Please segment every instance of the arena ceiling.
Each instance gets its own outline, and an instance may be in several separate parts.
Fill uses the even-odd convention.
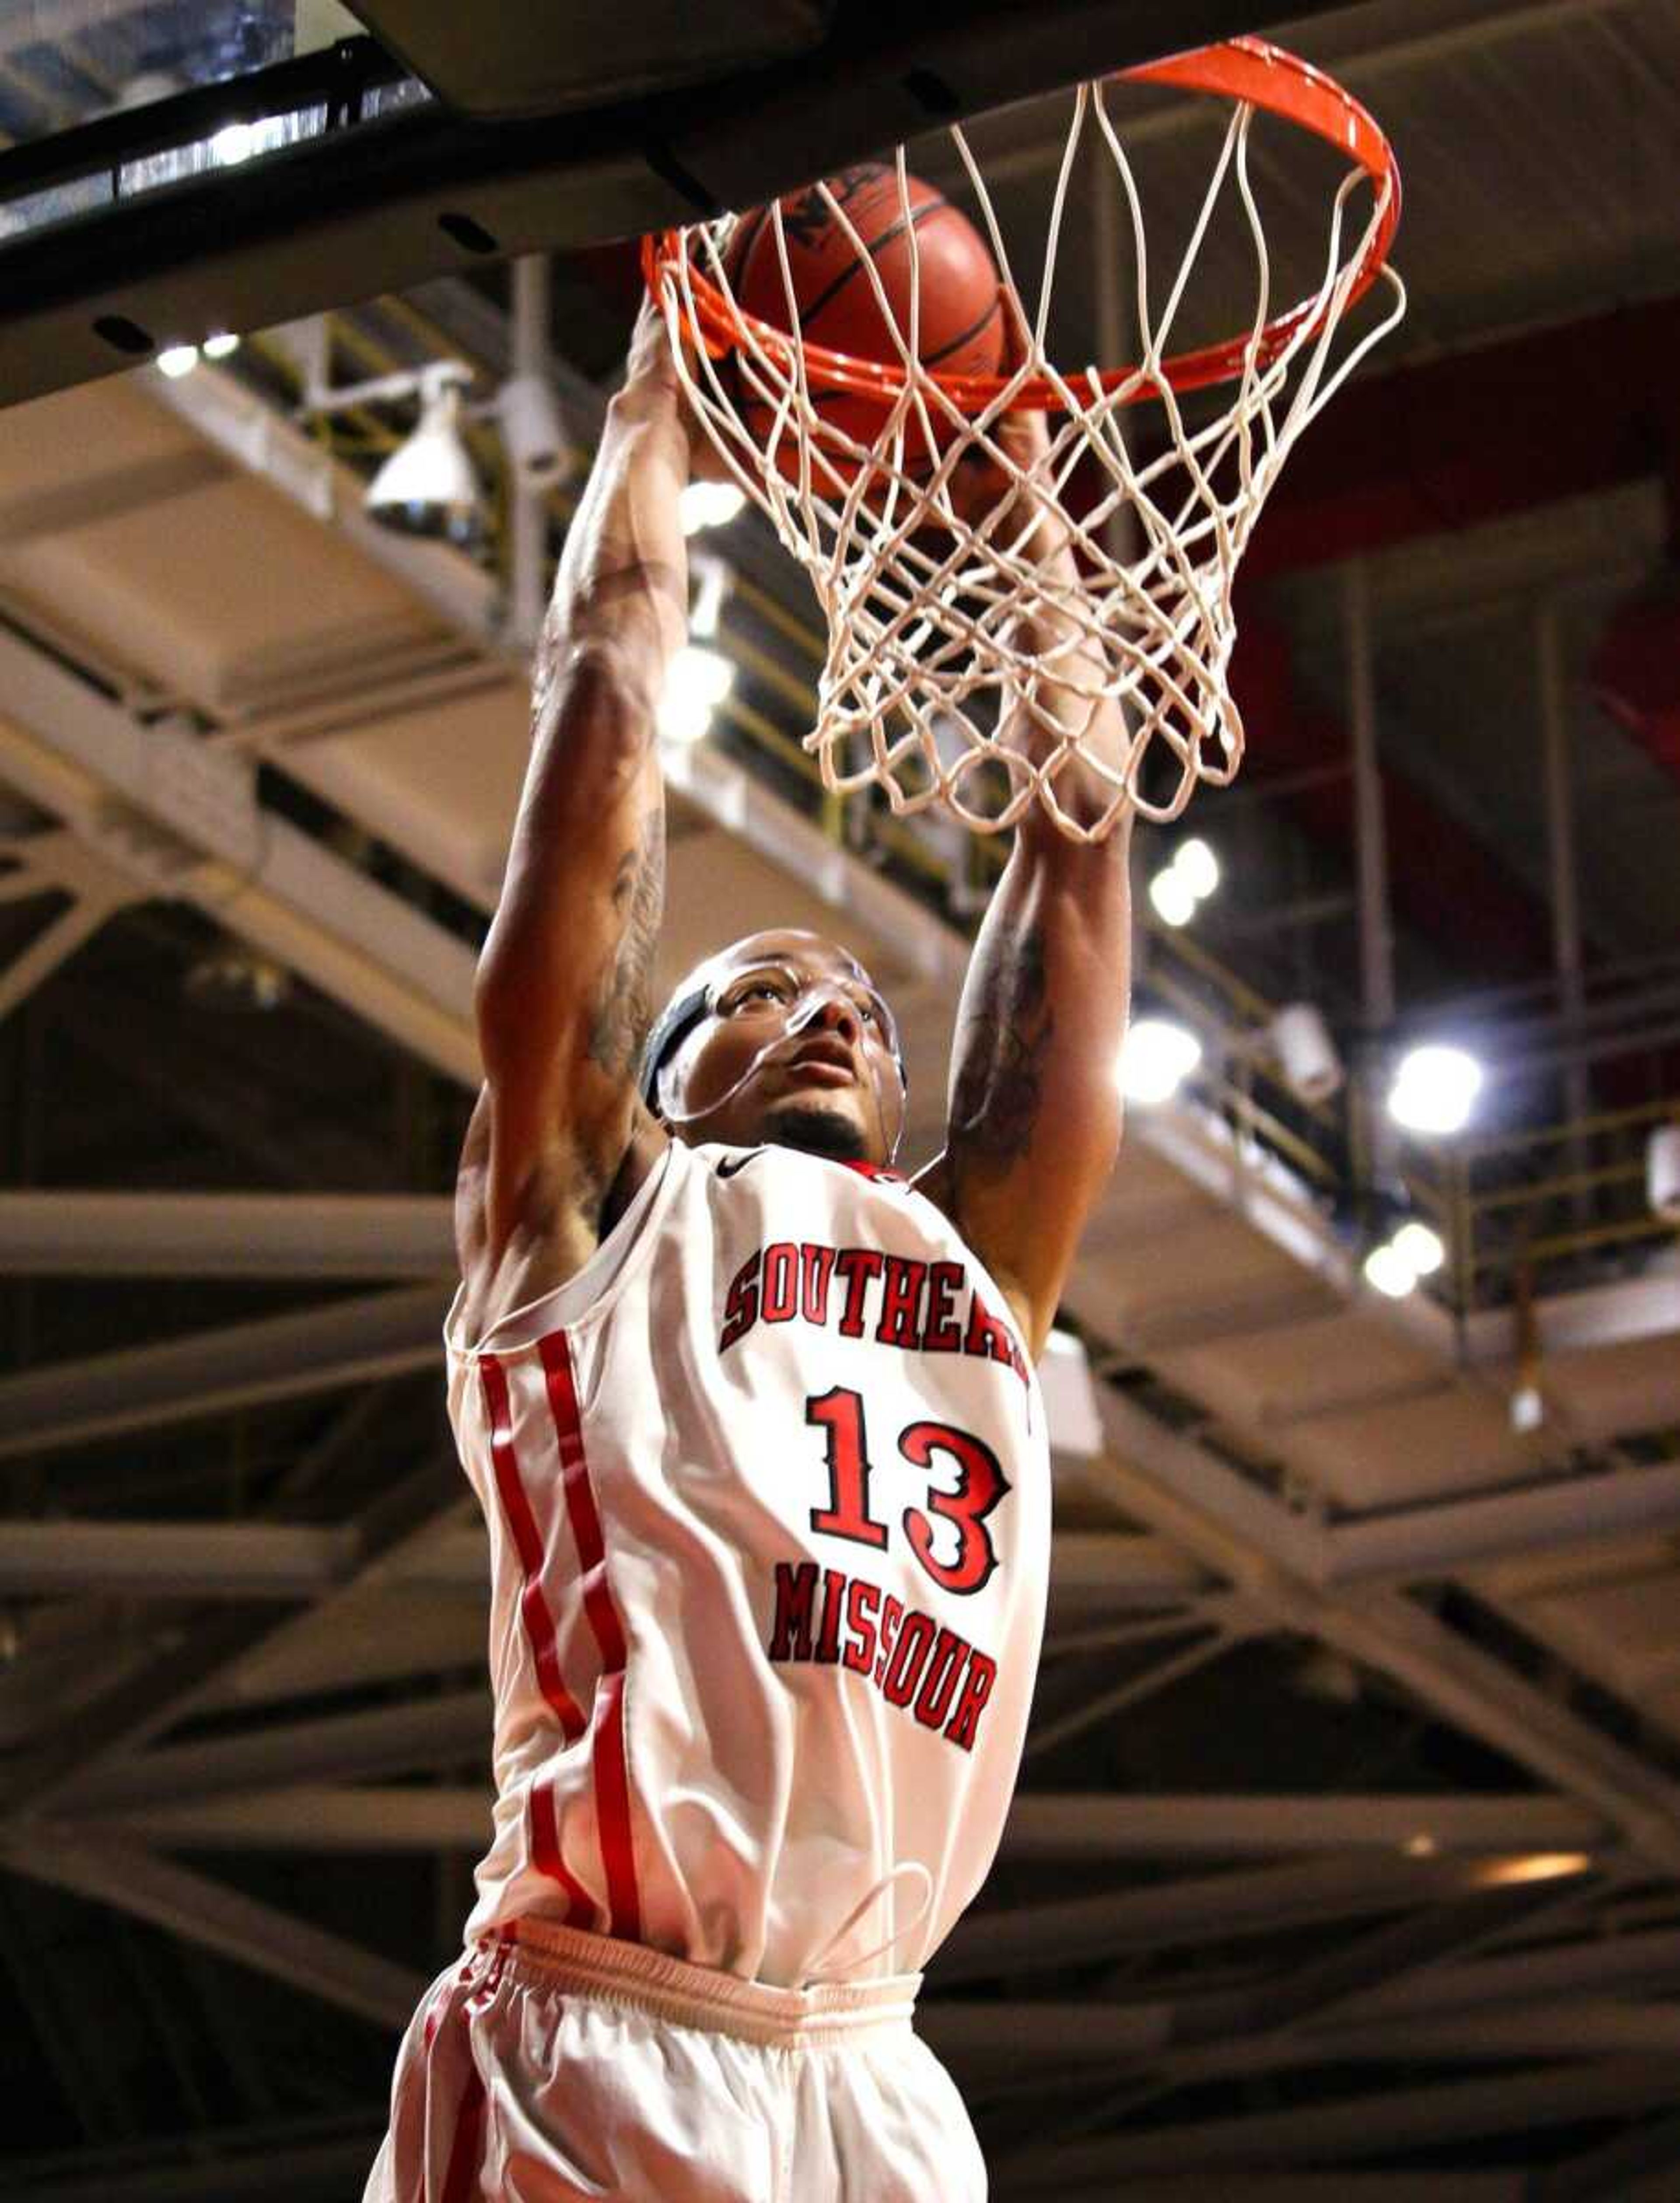
[[[1181,1105],[1132,1115],[1121,1166],[1068,1290],[1070,1347],[1052,1361],[1058,1526],[1050,1636],[1021,1791],[992,1882],[929,1979],[925,2027],[973,2104],[999,2197],[1546,2203],[1675,2194],[1680,1969],[1680,1259],[1639,1210],[1639,1143],[1680,1096],[1680,751],[1638,638],[1670,634],[1680,402],[1680,22],[1661,0],[1380,0],[1280,27],[1210,4],[1204,30],[1264,27],[1343,79],[1382,116],[1404,166],[1409,321],[1297,453],[1251,554],[1238,673],[1252,747],[1245,779],[1200,812],[1227,877],[1192,938],[1147,921],[1140,994],[1200,1021],[1206,1069]],[[380,2129],[396,2030],[457,1939],[488,1818],[482,1550],[444,1428],[436,1333],[449,1287],[448,1183],[476,1070],[469,992],[523,764],[529,607],[518,567],[389,535],[361,511],[362,479],[402,422],[376,405],[329,434],[295,412],[319,313],[340,380],[458,355],[491,395],[514,358],[516,299],[494,256],[437,257],[440,210],[503,223],[496,245],[550,250],[545,334],[574,441],[587,451],[627,321],[635,268],[615,237],[751,171],[749,197],[813,145],[863,151],[888,80],[1024,86],[1022,44],[1127,58],[1185,38],[1182,8],[930,10],[924,52],[861,44],[858,10],[707,10],[713,45],[637,46],[642,11],[619,7],[616,74],[544,83],[565,128],[531,121],[529,10],[476,10],[366,9],[366,26],[445,97],[392,110],[397,125],[469,134],[437,177],[341,148],[272,197],[310,223],[262,226],[262,164],[0,241],[0,1958],[11,1996],[7,2192],[37,2198],[354,2194]],[[711,546],[732,570],[722,636],[741,664],[734,714],[713,742],[674,757],[668,977],[729,926],[805,922],[842,934],[885,981],[909,1033],[917,1155],[931,1151],[966,921],[943,848],[860,817],[836,835],[788,755],[809,713],[814,614],[770,539],[743,521]],[[1494,1153],[1405,1161],[1476,1233],[1455,1286],[1391,1305],[1358,1280],[1357,1122],[1292,1111],[1259,1045],[1271,1004],[1313,1000],[1357,1066],[1404,1033],[1473,1032],[1492,1060]],[[240,12],[38,1],[0,14],[0,127],[23,149],[98,118],[183,12],[221,34]],[[1397,1018],[1372,1030],[1358,938],[1349,729],[1365,714],[1380,736]],[[144,328],[157,304],[253,333],[225,364],[115,377],[86,332],[113,311]],[[973,129],[1016,223],[1053,161],[1058,113],[1029,103]],[[1139,112],[1139,175],[1170,208],[1213,142],[1195,106],[1148,101]],[[332,50],[341,11],[305,8],[242,68]],[[1095,255],[1064,335],[1089,357],[1115,303]],[[819,140],[810,115],[841,41],[851,74]],[[775,83],[760,145],[718,122]],[[523,523],[552,550],[565,492]]]

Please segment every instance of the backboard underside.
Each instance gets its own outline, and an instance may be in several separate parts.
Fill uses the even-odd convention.
[[[705,27],[672,47],[668,9],[639,0],[606,10],[576,8],[571,39],[545,10],[544,41],[534,40],[532,12],[508,0],[472,10],[470,42],[451,30],[452,9],[380,0],[358,12],[379,38],[351,38],[240,78],[124,110],[0,153],[0,403],[14,404],[136,364],[164,345],[274,324],[517,254],[570,250],[754,203],[926,130],[1158,55],[1258,26],[1242,0],[945,6],[920,9],[914,31],[857,3],[707,10]],[[35,227],[4,217],[45,184],[108,174],[282,108],[323,119],[312,133],[233,169],[210,168]],[[588,63],[535,68],[544,50]],[[532,114],[532,83],[551,108]]]

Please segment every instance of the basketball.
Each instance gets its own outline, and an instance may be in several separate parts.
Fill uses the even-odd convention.
[[[946,373],[991,374],[999,371],[1004,354],[1005,328],[997,265],[974,225],[933,186],[908,174],[902,192],[896,168],[874,162],[850,168],[830,180],[830,189],[874,265],[893,320],[908,340],[918,291],[917,352],[922,363]],[[754,318],[801,336],[802,341],[867,359],[896,363],[901,356],[860,252],[844,226],[831,215],[818,186],[809,186],[780,201],[787,274],[767,207],[743,216],[729,253],[726,269],[738,303]],[[867,445],[877,436],[886,409],[879,401],[840,391],[824,392],[813,378],[817,412],[846,436]],[[918,422],[905,426],[905,466],[914,472],[931,471],[934,459]],[[760,438],[769,426],[772,408],[745,395],[741,404],[747,425]],[[783,458],[784,472],[797,470],[797,448],[789,445]],[[838,448],[828,454],[843,475],[852,470]]]

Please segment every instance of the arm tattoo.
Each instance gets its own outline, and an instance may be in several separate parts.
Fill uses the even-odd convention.
[[[613,879],[612,901],[622,918],[623,930],[613,960],[598,993],[591,1020],[588,1058],[614,1078],[631,1074],[652,1019],[649,983],[654,950],[662,915],[665,859],[665,824],[662,806],[656,806],[648,816],[638,847],[626,853]]]
[[[1035,924],[1013,942],[985,977],[981,996],[965,1036],[963,1056],[954,1088],[950,1113],[953,1157],[985,1174],[1009,1166],[1030,1145],[1042,1099],[1044,1066],[1054,1029],[1042,932]]]

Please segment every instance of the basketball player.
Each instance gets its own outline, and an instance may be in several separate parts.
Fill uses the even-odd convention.
[[[891,1171],[906,1106],[891,1011],[843,947],[804,931],[760,932],[722,948],[687,980],[649,1034],[648,973],[661,913],[663,814],[654,712],[666,666],[686,637],[686,554],[677,510],[691,452],[663,324],[645,310],[565,553],[536,668],[532,753],[502,895],[480,968],[476,1004],[486,1078],[464,1143],[456,1208],[463,1282],[447,1326],[450,1415],[490,1531],[497,1804],[464,1961],[439,1979],[405,2036],[368,2203],[976,2203],[986,2192],[981,2154],[955,2088],[910,2025],[920,1970],[984,1881],[1020,1761],[1039,1645],[1050,1542],[1049,1451],[1035,1373],[1079,1235],[1116,1152],[1128,926],[1126,832],[1080,847],[1036,813],[1023,824],[979,935],[957,1021],[944,1152],[910,1182]],[[1091,716],[1072,646],[1042,605],[1022,611],[1044,671],[1039,700],[1067,722]],[[1070,559],[1036,515],[1043,564]]]

